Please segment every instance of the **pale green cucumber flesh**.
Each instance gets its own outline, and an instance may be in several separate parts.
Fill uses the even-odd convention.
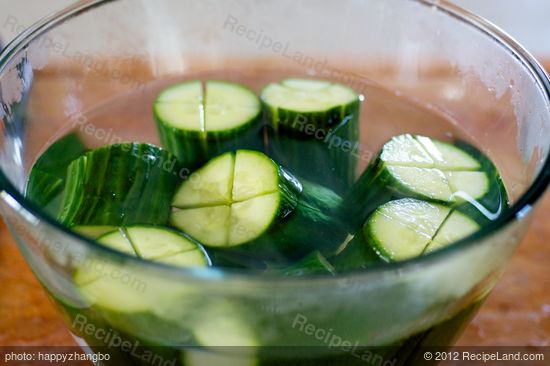
[[[70,229],[84,236],[92,239],[96,239],[106,234],[117,230],[117,226],[75,226]]]
[[[157,296],[163,295],[159,284],[154,281],[124,265],[118,265],[97,260],[99,261],[84,265],[77,269],[74,275],[74,280],[83,296],[92,303],[104,309],[124,313],[145,312],[150,311]],[[132,226],[124,228],[120,228],[99,238],[98,243],[118,251],[155,262],[184,267],[204,267],[210,264],[209,259],[201,246],[180,234],[169,229],[150,226]]]
[[[404,260],[421,255],[449,214],[451,209],[443,205],[430,203],[414,199],[403,199],[390,202],[378,208],[368,220],[364,227],[366,237],[380,256],[388,260]]]
[[[262,92],[261,99],[270,108],[274,110],[280,109],[290,111],[297,113],[316,113],[329,111],[335,108],[348,105],[356,102],[359,97],[353,90],[344,86],[324,81],[301,79],[288,79],[281,82],[268,85]]]
[[[405,134],[394,137],[384,145],[378,156],[364,172],[346,195],[341,210],[341,214],[349,224],[352,231],[362,226],[367,218],[378,206],[395,199],[410,197],[451,205],[476,217],[476,221],[483,222],[495,220],[508,205],[505,187],[494,164],[482,153],[470,145],[457,141],[453,144],[422,136]]]
[[[300,188],[299,183],[264,154],[254,151],[240,150],[235,153],[227,153],[216,158],[194,173],[195,179],[189,179],[183,183],[176,193],[173,202],[174,207],[171,219],[172,224],[205,245],[213,247],[230,247],[244,244],[253,240],[265,233],[277,219],[285,216],[294,209]]]
[[[206,134],[213,132],[220,132],[236,130],[256,120],[260,113],[260,104],[256,95],[245,87],[234,83],[219,81],[208,81],[203,84],[199,81],[190,81],[173,86],[163,91],[158,97],[154,106],[154,112],[158,122],[167,127],[190,132],[196,132],[206,138]]]
[[[380,163],[396,189],[416,195],[420,198],[450,203],[462,200],[466,197],[472,200],[480,199],[490,191],[490,182],[486,172],[481,170],[481,164],[472,156],[458,147],[423,136],[401,135],[394,138],[385,145],[380,155]]]
[[[366,222],[364,232],[367,240],[381,257],[390,261],[398,261],[412,258],[435,251],[467,237],[480,229],[480,225],[474,220],[463,213],[448,206],[414,199],[409,198],[388,202],[377,209]]]
[[[449,245],[462,239],[478,231],[481,227],[475,220],[458,211],[452,212],[439,229],[437,234],[426,248],[425,253],[429,253]]]

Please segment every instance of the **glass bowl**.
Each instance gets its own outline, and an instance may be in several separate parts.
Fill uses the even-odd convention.
[[[221,364],[330,364],[413,364],[422,362],[422,348],[451,346],[495,284],[526,230],[534,207],[546,189],[550,176],[550,85],[547,75],[531,55],[494,25],[447,2],[423,0],[265,1],[241,0],[130,1],[84,0],[33,25],[6,47],[0,55],[0,92],[2,127],[0,160],[1,212],[31,268],[60,309],[77,340],[93,350],[110,354],[101,364],[175,364],[198,365]],[[510,197],[511,209],[480,231],[440,251],[403,262],[383,264],[336,276],[277,277],[216,268],[176,268],[131,257],[100,245],[65,228],[23,196],[28,170],[45,147],[70,130],[80,132],[92,147],[128,140],[158,143],[149,105],[157,90],[170,81],[217,73],[228,80],[246,77],[268,82],[272,71],[287,70],[289,74],[324,77],[350,86],[367,97],[372,85],[386,89],[405,103],[414,103],[446,116],[488,153],[500,169]],[[113,306],[106,310],[82,295],[72,279],[76,269],[86,266],[118,283],[117,291],[106,292]],[[147,102],[122,104],[123,115],[105,113],[117,99],[128,101],[129,94]],[[200,343],[196,330],[199,325],[210,341]],[[438,126],[424,126],[408,133],[437,130]]]

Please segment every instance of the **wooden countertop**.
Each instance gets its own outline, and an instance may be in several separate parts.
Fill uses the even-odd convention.
[[[509,265],[503,277],[471,324],[467,328],[459,342],[461,346],[550,346],[550,226],[548,222],[550,215],[550,191],[539,206],[529,232]],[[63,322],[23,259],[5,225],[0,222],[0,346],[72,346],[76,344]]]

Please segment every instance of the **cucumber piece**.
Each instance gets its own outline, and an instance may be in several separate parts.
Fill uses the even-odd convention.
[[[278,222],[268,233],[260,238],[247,248],[249,252],[259,251],[268,259],[283,263],[289,261],[293,262],[314,251],[318,250],[325,256],[331,254],[343,243],[347,240],[349,233],[345,224],[340,221],[337,215],[338,209],[342,203],[341,197],[331,190],[301,178],[302,189],[295,210],[282,221]]]
[[[474,146],[464,141],[459,140],[454,144],[460,149],[474,158],[480,163],[480,171],[485,172],[489,183],[489,188],[487,193],[481,198],[473,199],[476,195],[468,195],[468,190],[460,188],[464,183],[463,177],[457,177],[460,179],[454,179],[453,183],[459,190],[456,195],[461,203],[458,207],[458,209],[476,220],[479,224],[484,225],[499,218],[509,206],[509,200],[506,188],[499,171],[493,162],[482,152]]]
[[[342,212],[343,217],[348,221],[352,230],[357,229],[375,208],[391,200],[407,197],[430,201],[461,208],[473,216],[477,216],[480,222],[496,219],[507,206],[506,191],[496,167],[487,157],[478,150],[460,141],[453,144],[422,136],[415,136],[406,134],[394,137],[384,145],[378,157],[367,169],[345,197]]]
[[[260,133],[261,107],[258,97],[251,91],[242,85],[221,81],[208,81],[204,83],[196,80],[175,85],[161,92],[154,104],[153,110],[162,143],[170,151],[176,155],[186,168],[193,169],[203,164],[211,158],[224,152],[236,150],[240,148],[261,149],[263,145],[263,138]]]
[[[425,253],[427,253],[435,251],[472,234],[481,228],[477,222],[469,217],[458,211],[452,212],[439,229],[437,234],[426,248]]]
[[[207,246],[216,247],[231,247],[241,245],[254,240],[270,229],[273,223],[284,218],[295,209],[301,189],[299,182],[265,155],[256,151],[240,150],[235,153],[227,153],[214,159],[193,174],[196,178],[185,181],[178,190],[173,201],[174,210],[171,219],[172,224]]]
[[[156,306],[155,302],[171,294],[159,284],[132,270],[106,263],[91,264],[93,265],[80,267],[75,273],[74,280],[80,291],[87,300],[105,310],[122,313],[150,312]],[[149,226],[132,226],[124,228],[120,228],[99,238],[98,243],[130,255],[157,262],[184,267],[204,267],[210,265],[209,259],[201,246],[184,236],[169,229]]]
[[[62,194],[66,178],[67,168],[72,161],[85,153],[86,149],[82,142],[76,133],[71,133],[58,140],[50,146],[40,156],[31,169],[27,183],[25,195],[34,203],[44,208],[51,214],[57,216],[60,204],[59,198],[53,202],[55,198]]]
[[[441,204],[407,198],[388,202],[381,206],[370,216],[364,227],[364,234],[368,241],[381,258],[390,261],[396,261],[403,260],[429,253],[449,245],[470,235],[482,228],[477,222],[460,211]]]
[[[336,213],[342,201],[340,196],[328,189],[306,181],[297,179],[264,154],[254,151],[240,150],[235,153],[228,153],[213,159],[207,164],[195,172],[176,192],[173,203],[174,208],[171,219],[173,225],[205,245],[213,249],[215,265],[223,265],[229,263],[256,269],[266,266],[251,258],[251,255],[280,262],[286,262],[290,258],[300,258],[311,251],[338,247],[348,234],[344,225],[337,222]],[[228,258],[224,249],[232,248]]]
[[[117,230],[118,228],[114,226],[75,226],[70,229],[84,236],[88,237],[92,239],[96,239],[106,234]]]
[[[261,94],[265,120],[269,126],[269,152],[280,163],[294,173],[303,178],[327,187],[339,193],[346,191],[355,179],[358,151],[360,98],[352,89],[326,81],[301,79],[288,79],[280,82],[271,84],[264,88]]]
[[[345,86],[325,81],[301,79],[288,79],[280,82],[271,84],[264,88],[261,95],[261,99],[271,117],[270,121],[276,130],[280,128],[287,129],[301,136],[309,134],[299,126],[296,117],[301,115],[313,123],[314,127],[326,130],[333,128],[340,124],[349,111],[359,102],[359,97],[353,90]]]
[[[431,241],[451,211],[449,207],[439,204],[412,199],[404,199],[389,202],[379,207],[366,222],[364,229],[365,236],[379,255],[389,261],[398,261],[420,256]]]
[[[324,256],[332,254],[349,236],[346,225],[340,222],[336,214],[342,201],[340,196],[328,189],[307,181],[301,180],[302,191],[294,211],[288,214],[284,219],[276,221],[272,227],[263,235],[249,243],[225,250],[215,250],[212,254],[215,266],[246,268],[263,272],[266,268],[266,261],[270,266],[280,268],[291,265],[314,251],[318,251]]]
[[[84,154],[69,165],[65,187],[65,193],[59,218],[61,222],[68,226],[123,226],[137,224],[163,225],[168,222],[172,197],[179,181],[176,171],[178,162],[170,153],[155,146],[147,144],[127,143],[103,147]]]

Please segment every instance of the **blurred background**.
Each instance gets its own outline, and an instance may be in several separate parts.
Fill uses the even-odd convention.
[[[548,270],[546,258],[550,258],[548,219],[550,211],[550,194],[548,194],[523,245],[508,268],[505,275],[480,313],[466,331],[460,345],[511,345],[550,346],[550,295],[548,291],[550,276],[540,279]],[[0,296],[0,344],[34,344],[71,345],[75,342],[70,338],[59,316],[48,302],[38,284],[24,262],[0,222],[0,292],[19,296]],[[454,0],[453,2],[490,20],[521,43],[550,69],[550,0]],[[75,2],[75,0],[0,0],[0,40],[5,44],[25,28],[44,16]],[[14,274],[13,268],[22,269]],[[24,329],[34,329],[30,334]],[[10,262],[11,266],[1,265]]]
[[[505,30],[538,57],[550,57],[550,25],[548,21],[550,13],[550,0],[524,0],[520,1],[512,0],[454,0],[452,2],[486,18]],[[0,0],[0,38],[4,43],[10,40],[20,31],[19,27],[30,25],[45,15],[78,1],[72,0]],[[18,19],[18,23],[14,26],[9,20],[10,15]]]

